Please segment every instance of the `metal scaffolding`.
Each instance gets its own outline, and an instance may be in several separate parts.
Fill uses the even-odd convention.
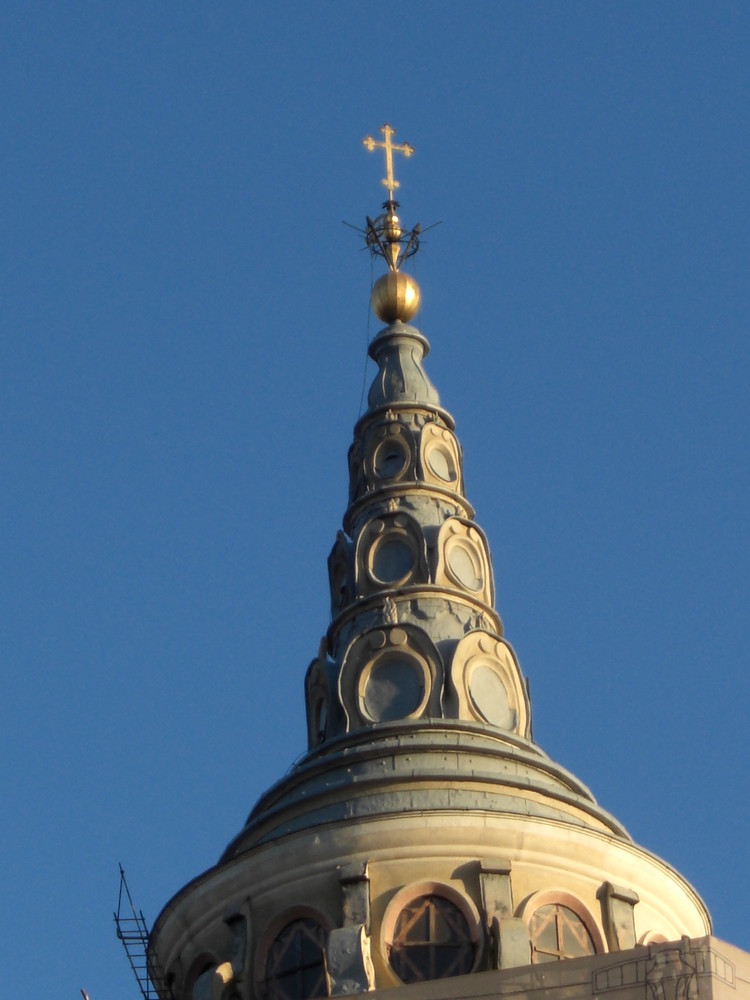
[[[168,983],[161,975],[156,975],[153,965],[149,974],[147,957],[149,938],[149,931],[142,911],[135,908],[127,883],[123,866],[119,864],[120,879],[117,908],[114,917],[118,937],[122,943],[144,1000],[172,1000],[172,993]]]

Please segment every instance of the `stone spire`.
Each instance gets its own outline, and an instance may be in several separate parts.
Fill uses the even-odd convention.
[[[633,949],[636,945],[710,933],[710,918],[699,896],[674,869],[635,844],[618,821],[598,806],[588,789],[533,742],[527,687],[496,610],[490,549],[464,493],[462,454],[453,424],[423,366],[429,342],[410,322],[418,312],[419,288],[400,267],[419,247],[419,226],[405,232],[395,210],[392,153],[408,149],[391,144],[392,128],[384,125],[388,198],[378,219],[367,219],[366,243],[388,266],[372,290],[372,305],[385,325],[368,349],[378,369],[349,450],[349,502],[328,562],[331,602],[331,624],[305,680],[309,751],[257,804],[216,865],[190,883],[163,909],[150,936],[149,968],[164,1000],[314,1000],[427,980]],[[446,997],[468,995],[460,983]]]
[[[527,739],[532,724],[527,688],[512,650],[502,636],[502,623],[494,607],[494,586],[489,546],[464,495],[462,453],[452,416],[440,406],[439,396],[422,365],[430,344],[416,328],[403,321],[413,318],[420,298],[416,281],[398,268],[417,249],[419,226],[405,234],[395,211],[392,150],[414,152],[411,146],[392,147],[393,130],[386,124],[383,144],[369,137],[363,141],[369,150],[381,145],[386,151],[388,199],[378,220],[367,219],[366,237],[370,247],[388,263],[388,273],[376,281],[371,298],[375,313],[390,324],[373,339],[368,352],[379,368],[369,391],[367,412],[357,423],[349,456],[350,484],[348,508],[329,559],[332,622],[326,639],[326,653],[311,664],[306,683],[309,746],[367,727],[404,720],[453,719],[485,724]]]

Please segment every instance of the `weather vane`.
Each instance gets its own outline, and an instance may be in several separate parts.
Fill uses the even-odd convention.
[[[418,223],[412,230],[404,231],[395,210],[400,206],[394,198],[394,191],[400,186],[393,173],[393,152],[402,153],[408,159],[415,151],[409,143],[394,144],[391,140],[396,131],[387,123],[380,128],[384,141],[375,140],[370,134],[361,142],[370,151],[381,149],[385,150],[386,166],[386,177],[382,181],[388,192],[388,198],[383,204],[384,213],[373,220],[368,216],[366,220],[365,240],[372,253],[384,257],[391,271],[397,271],[402,261],[416,253],[419,247],[419,234],[422,228]]]

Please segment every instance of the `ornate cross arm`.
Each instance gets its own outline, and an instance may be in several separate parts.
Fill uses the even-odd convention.
[[[378,130],[385,136],[384,141],[379,141],[368,135],[363,141],[363,145],[370,151],[380,148],[385,150],[386,160],[386,170],[387,176],[382,180],[382,184],[388,189],[389,201],[394,201],[394,190],[400,186],[393,173],[393,152],[399,152],[408,158],[416,151],[407,143],[393,144],[391,138],[395,133],[394,129],[387,123]]]

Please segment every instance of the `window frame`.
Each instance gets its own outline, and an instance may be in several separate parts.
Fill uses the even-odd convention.
[[[327,973],[327,943],[331,928],[330,922],[324,915],[310,907],[299,905],[286,910],[276,916],[268,925],[260,938],[255,952],[254,971],[255,995],[265,999],[268,995],[268,986],[267,965],[272,948],[282,933],[291,925],[303,920],[310,920],[317,924],[323,932],[325,940],[322,950],[323,968],[325,991],[320,997],[329,997]]]
[[[546,964],[535,960],[535,948],[531,933],[531,921],[535,913],[544,906],[555,905],[565,907],[574,913],[579,919],[588,933],[592,941],[595,955],[606,953],[607,949],[604,937],[593,915],[582,902],[579,898],[568,892],[559,890],[545,890],[533,894],[524,902],[518,914],[524,921],[529,932],[530,964]],[[566,961],[572,958],[585,956],[562,956],[550,960]]]
[[[434,881],[423,881],[405,886],[393,896],[386,907],[381,926],[381,952],[388,970],[396,984],[406,984],[438,982],[443,978],[415,980],[402,980],[396,971],[391,961],[391,953],[396,927],[400,916],[405,908],[419,898],[425,896],[436,896],[455,906],[465,920],[469,931],[469,940],[474,949],[474,958],[470,969],[458,975],[474,973],[479,967],[484,951],[484,939],[479,912],[471,899],[459,890],[445,883]]]

